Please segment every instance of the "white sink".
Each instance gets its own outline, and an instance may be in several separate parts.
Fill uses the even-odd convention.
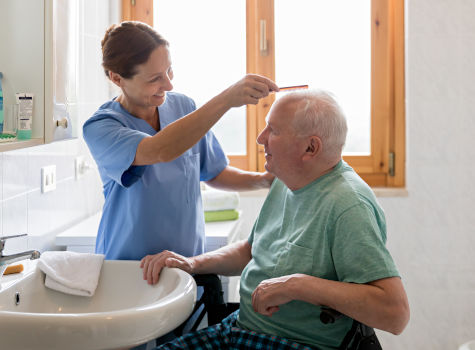
[[[192,276],[178,269],[163,269],[159,283],[153,286],[148,285],[142,278],[142,272],[137,261],[105,261],[101,273],[99,284],[93,297],[81,297],[64,294],[44,287],[44,274],[36,268],[36,261],[32,261],[22,276],[13,280],[10,276],[3,277],[0,293],[0,349],[79,349],[83,350],[128,348],[143,343],[167,333],[177,327],[191,314],[196,298],[196,285]],[[19,304],[15,304],[19,292]]]

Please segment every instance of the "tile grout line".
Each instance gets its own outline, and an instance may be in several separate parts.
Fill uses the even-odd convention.
[[[39,187],[34,189],[28,190],[24,192],[11,196],[5,199],[2,198],[1,201],[2,203],[7,201],[13,199],[36,192],[37,191],[41,191],[41,186]],[[63,180],[57,181],[57,184],[63,183],[70,180],[74,180],[75,178],[74,176],[70,176],[62,179]],[[2,184],[3,186],[3,182],[2,180]],[[2,192],[2,196],[3,198],[3,194]]]

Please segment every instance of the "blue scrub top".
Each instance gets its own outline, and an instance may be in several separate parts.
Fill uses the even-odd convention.
[[[192,256],[203,253],[205,236],[204,227],[204,218],[199,181],[208,181],[217,176],[228,165],[228,160],[213,133],[209,131],[197,144],[173,161],[144,166],[132,166],[138,145],[142,139],[157,133],[146,121],[131,115],[117,101],[113,100],[102,105],[83,126],[84,138],[97,164],[102,181],[105,200],[96,242],[96,253],[105,254],[106,259],[139,260],[149,254],[155,254],[164,250],[170,250],[186,256]],[[181,94],[168,92],[165,103],[158,107],[161,129],[196,109],[193,100]]]

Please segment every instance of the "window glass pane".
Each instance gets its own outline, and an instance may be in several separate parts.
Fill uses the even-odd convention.
[[[344,154],[370,154],[371,82],[371,15],[370,0],[275,0],[275,24],[276,80],[279,86],[308,84],[312,88],[319,88],[328,90],[334,94],[346,114],[349,130]]]
[[[170,43],[170,49],[174,74],[173,84],[175,91],[185,94],[194,99],[198,107],[236,81],[243,77],[246,72],[246,39],[245,0],[229,0],[225,1],[217,0],[155,0],[154,5],[154,26]],[[231,109],[212,129],[216,135],[227,154],[246,154],[246,107]]]

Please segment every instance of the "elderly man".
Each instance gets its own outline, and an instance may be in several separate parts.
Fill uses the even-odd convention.
[[[177,267],[193,274],[214,273],[225,275],[241,275],[240,296],[240,310],[230,315],[220,324],[184,336],[164,345],[162,349],[191,348],[230,348],[244,344],[249,348],[284,349],[337,349],[355,319],[366,325],[396,334],[402,333],[409,319],[409,309],[406,295],[394,262],[385,246],[386,230],[384,214],[369,187],[341,158],[347,131],[346,120],[341,110],[331,95],[323,91],[306,91],[287,94],[275,102],[269,114],[266,127],[256,140],[265,147],[266,169],[276,176],[269,193],[248,239],[203,255],[187,258],[167,251],[142,259],[144,279],[156,284],[162,267]],[[319,320],[322,305],[346,315],[327,326]]]

